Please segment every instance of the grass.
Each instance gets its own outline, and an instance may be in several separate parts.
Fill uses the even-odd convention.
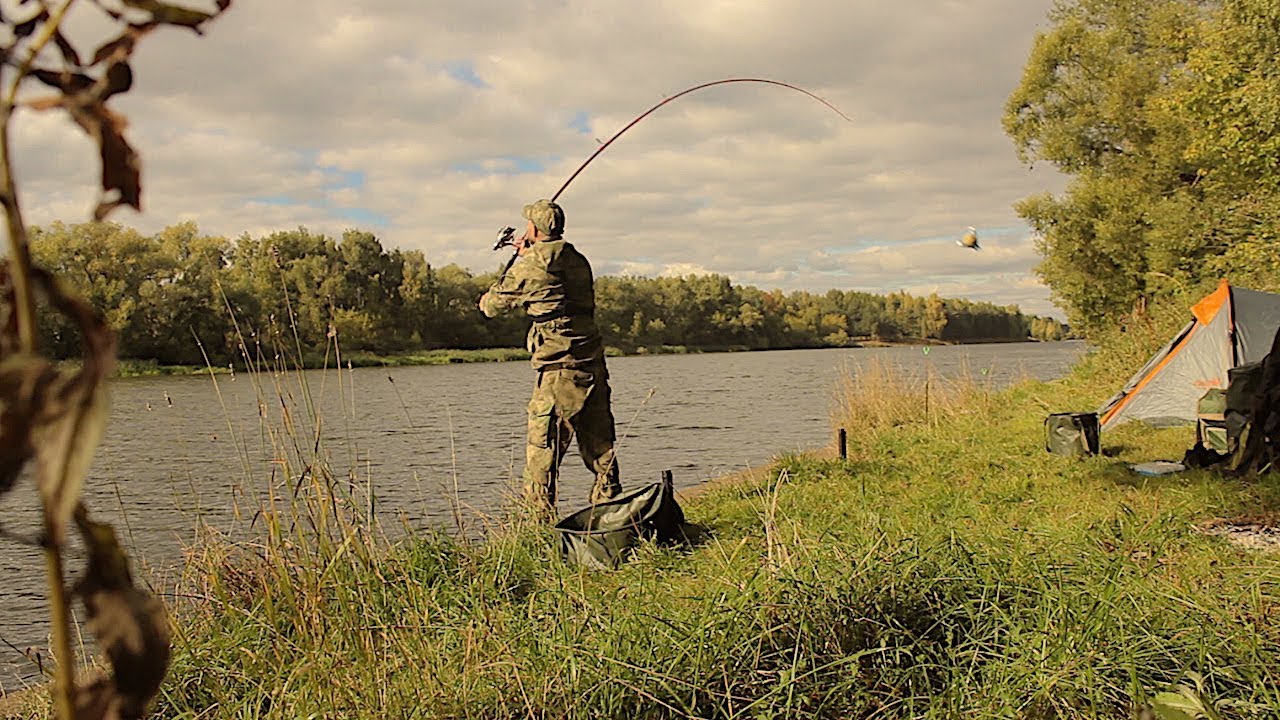
[[[1200,471],[1149,479],[1128,472],[1127,462],[1178,457],[1190,443],[1189,430],[1152,431],[1130,426],[1103,437],[1108,456],[1074,460],[1042,452],[1042,422],[1047,412],[1093,408],[1123,379],[1098,373],[1115,359],[1099,353],[1059,383],[1026,383],[998,393],[977,380],[928,378],[928,410],[924,379],[885,365],[852,368],[836,391],[835,423],[850,431],[850,459],[792,455],[732,483],[713,485],[684,503],[687,517],[708,533],[692,548],[641,547],[632,560],[613,572],[584,572],[559,562],[554,534],[516,516],[498,519],[484,544],[428,533],[391,543],[366,517],[353,481],[317,465],[307,443],[275,435],[290,493],[263,511],[261,540],[237,545],[215,537],[200,545],[177,592],[175,660],[157,716],[206,718],[387,717],[559,718],[1132,717],[1176,683],[1203,689],[1195,699],[1224,718],[1280,715],[1280,559],[1239,549],[1196,528],[1209,519],[1280,511],[1280,485],[1272,478],[1239,481]]]

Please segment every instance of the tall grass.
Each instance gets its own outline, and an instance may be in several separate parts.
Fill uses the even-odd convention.
[[[919,425],[934,427],[987,411],[996,393],[987,377],[978,380],[967,360],[963,360],[957,372],[945,377],[932,365],[905,368],[877,358],[865,363],[846,363],[837,378],[831,420],[834,429],[844,428],[852,438],[866,438],[900,426]]]

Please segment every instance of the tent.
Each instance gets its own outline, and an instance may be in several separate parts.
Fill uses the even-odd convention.
[[[1224,279],[1216,290],[1191,307],[1193,319],[1131,378],[1121,391],[1107,401],[1098,411],[1102,429],[1109,429],[1130,420],[1141,420],[1156,427],[1196,422],[1197,400],[1210,388],[1226,388],[1228,369],[1261,360],[1269,351],[1280,324],[1280,295],[1233,287]]]

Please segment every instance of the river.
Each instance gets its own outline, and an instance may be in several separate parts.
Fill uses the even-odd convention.
[[[97,518],[113,522],[133,557],[157,576],[172,575],[201,523],[226,532],[243,531],[268,488],[279,490],[298,478],[283,478],[276,457],[298,437],[304,446],[316,435],[336,474],[351,478],[358,493],[390,528],[452,527],[455,497],[470,528],[501,512],[516,485],[523,461],[526,405],[534,374],[525,361],[402,368],[313,371],[283,374],[139,378],[112,380],[112,418],[87,480],[86,500]],[[931,367],[946,377],[968,369],[980,380],[1000,387],[1027,376],[1046,380],[1060,376],[1086,350],[1082,342],[950,346],[923,348],[834,349],[615,358],[609,360],[623,484],[627,489],[658,480],[661,470],[672,469],[678,490],[760,464],[781,453],[831,445],[830,410],[837,380],[843,370],[878,361],[915,370]],[[49,645],[40,552],[6,537],[0,539],[0,572],[11,579],[0,587],[0,639],[19,648]],[[34,536],[39,523],[30,478],[0,500],[0,527],[8,534]],[[562,471],[560,509],[563,515],[584,505],[592,479],[572,449]],[[36,676],[30,662],[0,643],[0,687],[14,688]]]

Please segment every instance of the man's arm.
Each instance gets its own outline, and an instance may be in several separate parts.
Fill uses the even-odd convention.
[[[479,300],[478,307],[484,315],[491,318],[521,305],[528,285],[528,275],[527,260],[522,257],[513,264],[510,270],[484,293]]]

